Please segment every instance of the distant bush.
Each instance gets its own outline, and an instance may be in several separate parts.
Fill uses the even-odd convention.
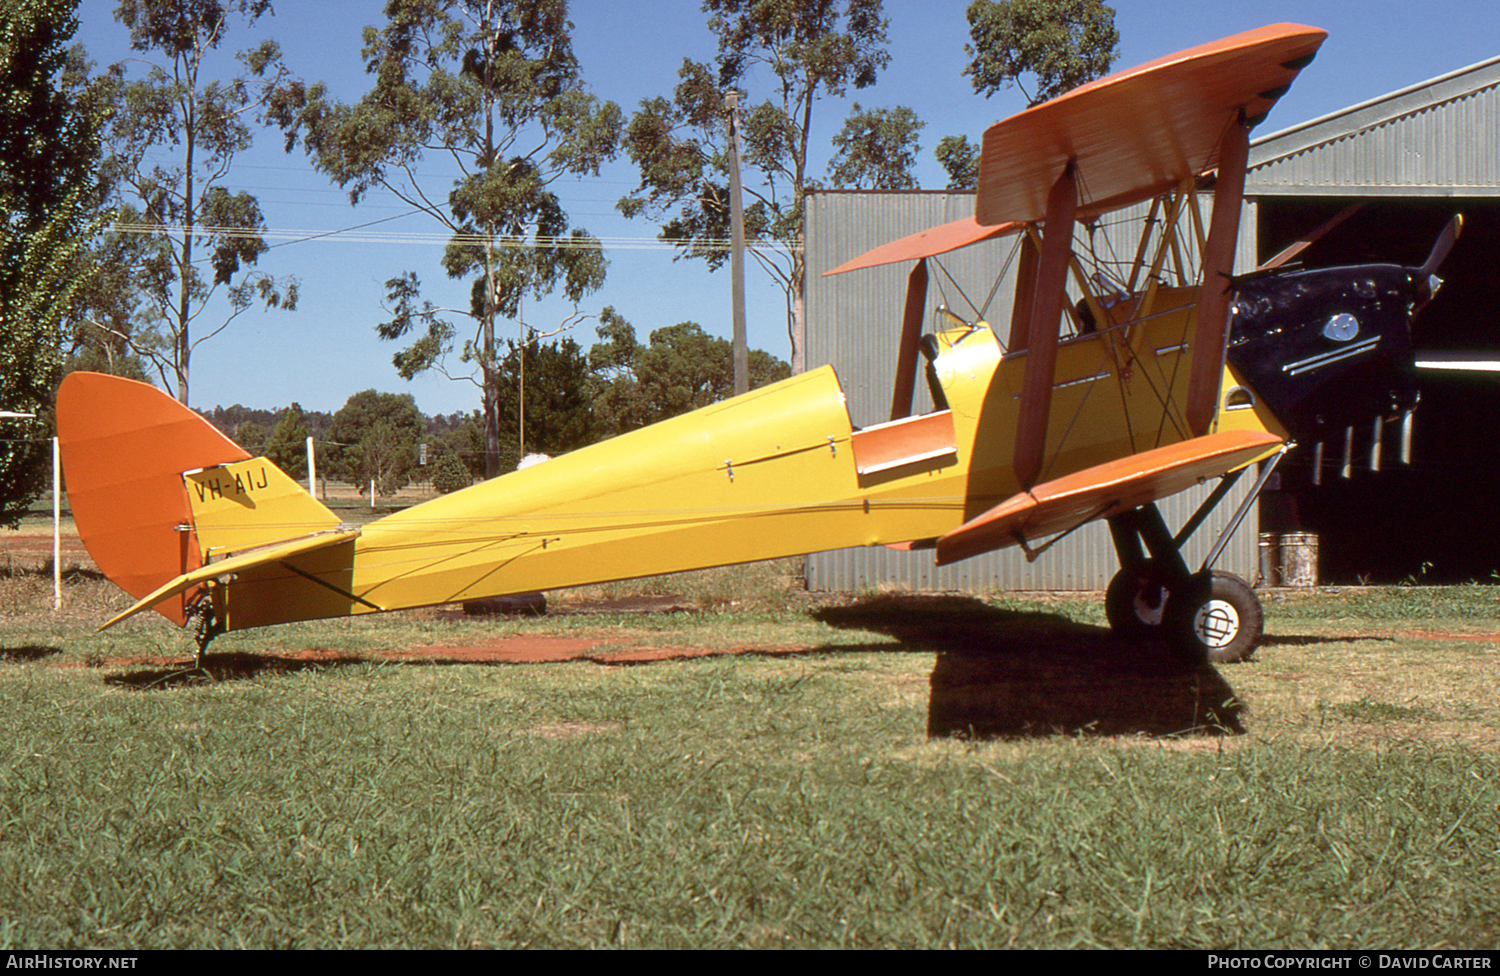
[[[468,487],[474,478],[468,468],[457,454],[447,454],[438,463],[432,475],[432,486],[440,493],[446,494]]]

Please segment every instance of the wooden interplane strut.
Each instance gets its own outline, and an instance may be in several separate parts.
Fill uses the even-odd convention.
[[[1077,190],[1074,167],[1070,161],[1058,178],[1049,194],[1041,253],[1038,260],[1035,289],[1030,304],[1026,368],[1013,462],[1017,479],[1024,488],[1035,484],[1042,468],[1055,370],[1059,320],[1068,268],[1077,204]]]

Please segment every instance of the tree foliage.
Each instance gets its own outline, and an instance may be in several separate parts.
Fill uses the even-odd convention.
[[[935,151],[936,159],[948,174],[949,180],[947,189],[954,190],[975,189],[978,183],[979,163],[979,147],[969,141],[965,135],[943,137]]]
[[[988,96],[1005,87],[1016,86],[1032,106],[1056,97],[1107,72],[1118,55],[1118,33],[1114,25],[1114,10],[1099,0],[973,0],[967,11],[972,43],[964,47],[971,60],[964,73],[971,77],[975,91]],[[1035,91],[1029,93],[1020,81],[1023,74],[1034,77]]]
[[[450,453],[441,456],[433,470],[432,480],[433,488],[443,495],[471,486],[474,477],[471,471],[458,454]]]
[[[468,472],[468,483],[485,477],[486,463],[486,454],[483,435],[484,419],[480,411],[472,411],[468,413],[459,412],[449,415],[442,415],[432,418],[428,426],[427,439],[433,446],[432,452],[441,467],[445,458],[452,456],[460,459]]]
[[[728,257],[723,244],[730,237],[728,94],[765,78],[770,89],[761,99],[741,98],[746,233],[752,254],[786,291],[793,371],[802,369],[804,270],[802,243],[804,193],[815,186],[810,145],[815,104],[825,96],[839,97],[872,84],[889,59],[881,0],[706,0],[702,6],[719,47],[715,66],[685,58],[671,100],[660,96],[644,100],[626,128],[624,145],[641,176],[639,187],[616,205],[624,215],[659,221],[661,237],[678,245],[680,255],[703,260],[716,269]],[[917,127],[909,110],[867,113],[857,107],[835,144],[843,168],[829,176],[836,183],[865,180],[896,183],[914,150]]]
[[[1017,87],[1033,106],[1106,74],[1118,55],[1118,34],[1114,26],[1114,10],[1098,0],[973,0],[967,11],[972,43],[964,46],[971,60],[963,73],[971,77],[975,91],[988,96],[1011,86]],[[978,186],[980,148],[961,135],[941,138],[934,155],[949,177],[948,190],[970,190]],[[1034,76],[1036,93],[1028,93],[1020,79],[1024,75]]]
[[[589,363],[601,387],[593,404],[598,426],[612,436],[676,416],[733,395],[732,345],[726,340],[708,334],[697,323],[686,322],[652,331],[648,346],[637,342],[633,326],[611,308],[605,308],[597,332],[601,340],[590,352]],[[751,389],[791,376],[790,366],[762,350],[749,350],[749,375]]]
[[[295,479],[305,479],[308,473],[306,443],[309,433],[300,404],[294,402],[284,413],[274,428],[265,439],[260,452],[285,473]]]
[[[0,247],[0,410],[46,415],[61,374],[60,332],[65,313],[80,282],[73,269],[76,255],[93,230],[87,208],[97,150],[97,113],[87,99],[71,97],[62,84],[66,43],[76,30],[76,0],[0,0],[0,217],[4,234]],[[46,485],[50,454],[43,425],[24,420],[0,420],[0,524],[13,526]]]
[[[372,389],[354,394],[336,414],[328,432],[328,456],[330,475],[343,478],[362,488],[373,481],[379,494],[392,495],[408,482],[416,461],[416,446],[427,424],[411,395],[383,393]]]
[[[592,408],[594,388],[587,355],[571,337],[545,342],[533,332],[524,346],[511,339],[506,342],[507,351],[500,364],[500,378],[507,388],[524,389],[524,395],[517,399],[506,398],[501,402],[500,419],[505,428],[522,431],[514,456],[506,455],[503,466],[509,470],[527,453],[561,454],[597,441],[608,434],[598,428]],[[526,380],[523,388],[518,379],[523,369]]]
[[[97,124],[92,107],[65,91],[66,45],[77,29],[76,0],[0,0],[0,118],[0,186],[5,192],[4,220],[9,244],[17,234],[38,231],[67,199],[89,183],[86,176],[98,160]]]
[[[837,150],[830,163],[829,176],[835,184],[846,187],[887,190],[914,189],[917,185],[914,173],[919,146],[917,136],[924,125],[910,108],[864,110],[855,102],[839,134],[832,140]]]
[[[268,433],[266,427],[257,421],[248,420],[236,425],[230,438],[240,447],[249,454],[253,456],[262,456]]]
[[[399,373],[408,378],[430,369],[446,370],[455,352],[483,393],[488,473],[499,471],[503,353],[495,338],[496,316],[520,321],[523,298],[541,298],[560,290],[573,303],[602,285],[607,264],[596,239],[571,223],[551,185],[563,175],[594,175],[617,151],[622,118],[619,108],[584,91],[564,0],[388,0],[384,28],[366,27],[363,55],[373,82],[370,91],[355,105],[333,101],[322,84],[288,88],[274,110],[292,148],[298,139],[333,182],[347,189],[354,204],[379,187],[442,223],[453,235],[441,261],[451,279],[473,279],[468,314],[476,325],[465,337],[432,303],[421,300],[419,277],[409,270],[388,281],[391,319],[376,328],[383,339],[412,343],[393,357]],[[449,160],[458,168],[446,197],[423,185],[416,170],[431,154]]]
[[[83,294],[75,313],[85,343],[94,342],[93,329],[108,336],[114,350],[126,350],[145,359],[184,404],[189,399],[191,359],[197,348],[252,306],[290,311],[297,305],[298,281],[251,270],[268,248],[263,237],[265,223],[256,197],[246,191],[232,192],[225,184],[235,157],[252,143],[254,122],[288,78],[273,40],[238,55],[243,71],[226,82],[206,76],[206,60],[227,40],[233,20],[252,23],[271,11],[270,0],[120,0],[115,16],[130,32],[131,47],[150,65],[143,76],[130,77],[127,61],[113,65],[89,87],[110,106],[110,118],[105,133],[106,155],[101,171],[106,202],[116,209],[116,222],[93,261],[104,268],[104,282]],[[221,289],[229,310],[217,324],[202,328],[200,319]]]

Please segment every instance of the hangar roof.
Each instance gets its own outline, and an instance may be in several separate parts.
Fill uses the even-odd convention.
[[[1251,146],[1245,195],[1476,196],[1500,195],[1500,164],[1495,147],[1500,146],[1500,56],[1257,139]]]

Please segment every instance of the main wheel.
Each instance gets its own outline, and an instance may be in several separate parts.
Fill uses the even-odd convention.
[[[1195,575],[1182,591],[1169,594],[1163,611],[1163,625],[1171,647],[1194,662],[1231,663],[1246,660],[1251,656],[1263,632],[1263,615],[1258,599],[1249,585],[1239,577],[1226,572],[1214,571]]]
[[[1163,620],[1165,603],[1168,595],[1165,585],[1166,574],[1154,561],[1147,559],[1132,567],[1124,567],[1110,580],[1105,597],[1105,609],[1107,620],[1115,636],[1125,639],[1147,638],[1159,635]]]

